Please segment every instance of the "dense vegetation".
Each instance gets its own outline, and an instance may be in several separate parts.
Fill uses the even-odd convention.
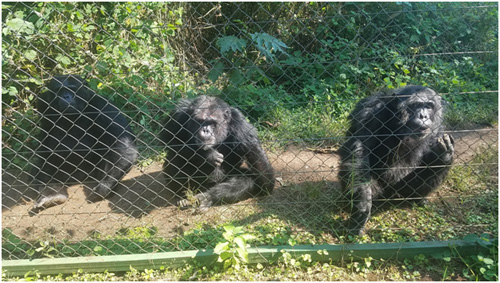
[[[85,75],[93,89],[109,98],[128,114],[141,141],[143,158],[158,154],[151,145],[164,109],[170,109],[178,98],[206,92],[219,95],[246,112],[254,124],[260,126],[262,137],[277,146],[296,142],[335,144],[344,132],[346,115],[358,99],[376,90],[414,84],[429,85],[444,95],[451,108],[447,120],[454,127],[465,127],[467,123],[491,124],[497,121],[497,3],[163,3],[3,3],[2,78],[3,149],[4,166],[26,164],[23,159],[34,145],[36,116],[33,110],[34,101],[45,80],[54,74],[73,73]]]

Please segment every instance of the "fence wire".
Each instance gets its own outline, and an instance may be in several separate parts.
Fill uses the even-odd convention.
[[[365,234],[371,242],[442,240],[460,238],[471,233],[489,233],[498,237],[498,6],[492,3],[185,3],[19,2],[2,4],[2,259],[126,254],[211,248],[221,241],[224,225],[241,226],[256,237],[252,245],[341,243],[352,240],[351,235]]]

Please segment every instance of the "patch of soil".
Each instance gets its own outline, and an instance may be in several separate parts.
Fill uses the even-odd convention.
[[[155,163],[143,170],[134,167],[116,189],[116,194],[104,201],[93,203],[87,202],[81,185],[76,185],[69,188],[69,200],[62,205],[45,210],[32,217],[27,214],[37,193],[29,188],[29,175],[23,172],[10,172],[2,171],[2,229],[9,228],[15,234],[27,240],[39,240],[49,238],[74,241],[88,239],[96,231],[103,235],[113,235],[121,228],[143,226],[154,226],[158,228],[158,236],[173,237],[201,223],[212,224],[219,224],[231,219],[241,219],[262,212],[266,206],[261,204],[269,203],[276,207],[280,207],[293,214],[307,213],[308,205],[303,203],[294,208],[301,196],[289,187],[294,185],[315,186],[322,190],[338,190],[337,171],[339,159],[336,153],[324,153],[298,148],[294,148],[278,153],[269,153],[269,157],[276,172],[277,179],[275,192],[270,196],[257,199],[250,199],[236,204],[209,208],[205,210],[191,209],[182,211],[174,206],[178,198],[163,186],[164,180],[161,171],[161,163]],[[456,156],[455,164],[466,164],[477,154],[488,148],[498,148],[498,131],[496,127],[454,132]]]

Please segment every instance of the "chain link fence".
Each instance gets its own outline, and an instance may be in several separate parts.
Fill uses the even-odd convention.
[[[128,254],[212,248],[221,240],[225,225],[241,226],[255,237],[251,245],[321,244],[350,242],[349,221],[366,221],[364,242],[396,242],[459,239],[470,233],[498,235],[498,3],[163,3],[19,2],[2,4],[2,259]],[[403,130],[416,130],[407,124],[396,129],[405,114],[431,123],[434,145],[393,142]],[[392,95],[396,89],[410,85],[425,85],[440,95],[429,96],[427,90],[409,98],[407,94]],[[354,109],[360,100],[385,89],[385,93],[362,115]],[[448,154],[447,162],[435,163],[416,153],[418,147],[430,155]],[[420,187],[441,176],[435,191],[422,193]],[[338,172],[347,167],[347,185],[343,191]],[[219,97],[223,102],[194,101],[202,95]],[[427,170],[436,166],[440,168],[407,180],[414,170]],[[422,200],[426,196],[426,203],[395,202],[393,198]],[[415,189],[408,195],[396,194],[401,187]],[[378,174],[388,166],[399,173]],[[359,213],[368,209],[368,217],[359,219]],[[448,174],[436,173],[444,167]],[[199,196],[199,188],[209,190]],[[401,183],[391,183],[393,177]]]

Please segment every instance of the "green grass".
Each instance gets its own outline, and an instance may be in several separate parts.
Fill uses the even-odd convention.
[[[498,98],[495,99],[487,100],[482,103],[474,104],[475,103],[450,106],[445,116],[445,123],[448,127],[453,128],[469,128],[474,127],[478,125],[498,125]]]
[[[179,268],[170,268],[166,266],[160,266],[154,269],[137,270],[131,266],[128,272],[113,273],[109,272],[97,273],[87,273],[80,270],[76,271],[72,274],[43,276],[36,272],[29,272],[23,277],[7,277],[4,270],[1,280],[18,281],[160,281],[220,281],[283,281],[304,281],[308,280],[321,281],[359,281],[363,280],[380,281],[385,280],[411,281],[420,280],[424,281],[453,280],[494,280],[498,279],[497,269],[498,265],[497,246],[493,245],[489,250],[464,258],[451,248],[449,254],[439,259],[427,256],[421,254],[404,260],[385,260],[369,257],[355,260],[352,256],[348,255],[342,262],[317,262],[312,260],[311,254],[303,254],[299,256],[294,256],[287,252],[282,252],[276,261],[262,264],[241,264],[234,266],[224,267],[221,263],[208,266],[199,263],[187,264]],[[319,254],[327,252],[318,250]],[[483,241],[476,237],[477,241]]]
[[[271,110],[265,118],[260,119],[259,124],[259,136],[262,142],[272,148],[282,148],[290,145],[309,146],[331,146],[339,144],[349,124],[347,117],[348,113],[347,111],[335,119],[330,105],[319,103],[293,109],[289,109],[282,107],[277,107]]]

